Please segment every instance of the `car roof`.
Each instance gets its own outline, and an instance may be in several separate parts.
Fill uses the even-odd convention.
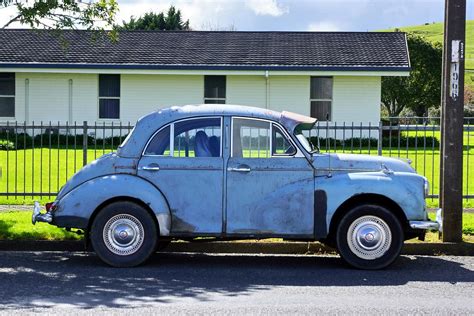
[[[139,122],[143,120],[164,120],[169,115],[173,120],[187,117],[198,116],[222,116],[226,115],[231,116],[247,116],[263,118],[274,120],[279,120],[281,113],[276,111],[255,107],[239,105],[223,104],[193,104],[195,105],[174,106],[153,112],[141,118]]]
[[[148,139],[160,128],[174,121],[187,118],[216,116],[239,116],[270,120],[280,122],[291,134],[297,125],[301,124],[313,126],[317,119],[289,112],[279,112],[267,109],[256,107],[226,104],[197,104],[195,105],[174,106],[167,108],[161,109],[146,115],[139,119],[132,134],[129,138],[124,146],[119,148],[119,155],[123,157],[139,157]]]

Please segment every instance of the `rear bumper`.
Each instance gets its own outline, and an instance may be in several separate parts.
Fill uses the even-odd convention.
[[[32,224],[35,225],[37,221],[38,222],[43,222],[50,223],[50,225],[53,221],[53,215],[51,211],[47,211],[46,213],[41,213],[41,206],[38,201],[35,201],[34,204],[33,212],[32,217]]]
[[[428,221],[409,221],[409,224],[412,229],[431,230],[438,231],[442,232],[442,210],[438,209],[436,213],[436,220],[434,221],[426,220]]]

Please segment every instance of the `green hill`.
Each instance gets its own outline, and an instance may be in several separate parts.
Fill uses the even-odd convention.
[[[440,22],[441,23],[434,23],[416,26],[399,27],[397,29],[402,31],[416,34],[424,37],[433,42],[438,42],[442,43],[443,41],[444,23]],[[466,81],[470,86],[474,88],[474,20],[468,20],[466,24],[466,41],[465,60],[465,64],[466,70],[469,69],[472,71],[466,73]],[[385,30],[388,31],[393,31],[396,29]]]

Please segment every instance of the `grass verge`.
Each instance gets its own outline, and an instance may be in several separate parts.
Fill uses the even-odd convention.
[[[9,211],[9,212],[0,212],[0,240],[80,240],[82,236],[45,223],[37,223],[36,225],[32,225],[31,218],[31,212],[27,211]]]
[[[0,240],[78,240],[82,239],[82,236],[45,223],[37,223],[36,225],[32,225],[31,220],[31,212],[27,211],[10,211],[8,212],[0,212]],[[467,242],[474,242],[474,213],[463,213],[463,239]],[[438,233],[428,233],[426,237],[426,242],[439,242]],[[267,241],[272,242],[281,241],[281,239],[270,239]],[[434,218],[434,214],[430,214],[430,218]]]

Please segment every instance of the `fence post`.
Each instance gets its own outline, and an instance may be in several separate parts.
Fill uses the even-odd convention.
[[[379,121],[379,125],[378,132],[379,130],[378,137],[378,142],[377,146],[378,150],[378,156],[382,156],[382,152],[383,134],[383,125],[381,120]]]
[[[88,140],[88,128],[87,121],[83,121],[83,165],[84,167],[87,163],[87,158]]]

